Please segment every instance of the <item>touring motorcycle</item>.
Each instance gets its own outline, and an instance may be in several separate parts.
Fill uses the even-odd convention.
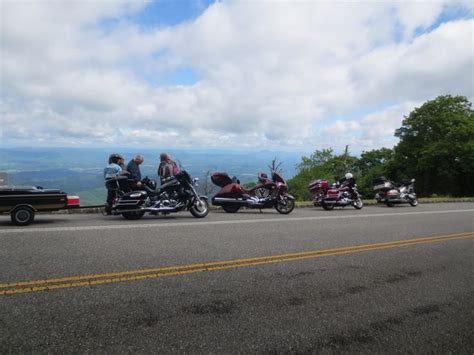
[[[153,215],[164,214],[181,211],[187,209],[195,218],[203,218],[208,214],[209,208],[207,197],[198,194],[195,188],[198,179],[193,179],[187,171],[182,170],[156,189],[156,181],[147,177],[142,180],[142,184],[137,186],[136,182],[130,179],[126,176],[119,176],[106,180],[106,188],[115,192],[115,197],[111,209],[111,215],[121,215],[125,218],[131,220],[136,220],[141,218],[147,212]]]
[[[266,173],[258,174],[258,184],[250,189],[245,189],[236,177],[232,178],[226,173],[216,172],[211,175],[211,181],[222,189],[212,198],[212,204],[216,206],[221,206],[226,213],[235,213],[242,207],[255,208],[259,209],[268,208],[275,208],[280,214],[288,214],[292,212],[295,206],[295,198],[287,192],[288,188],[285,180],[281,174],[274,169],[270,179]]]
[[[376,192],[375,199],[380,203],[385,203],[387,206],[392,207],[396,204],[407,203],[414,207],[418,205],[418,202],[414,188],[415,179],[408,180],[404,180],[397,184],[396,184],[389,180],[384,177],[379,177],[373,181],[373,188]]]
[[[334,183],[330,188],[328,181],[324,179],[319,179],[310,183],[308,187],[313,195],[313,204],[316,206],[321,206],[326,210],[332,210],[335,206],[344,207],[351,205],[357,209],[363,209],[363,202],[356,185],[355,181],[349,185],[337,183]]]

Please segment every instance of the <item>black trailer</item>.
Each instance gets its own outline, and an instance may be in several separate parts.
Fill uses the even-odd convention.
[[[0,186],[0,214],[10,214],[12,222],[16,225],[21,226],[25,226],[34,221],[35,212],[47,212],[79,207],[80,201],[78,196],[72,196],[58,189],[44,189],[40,187],[26,186]]]

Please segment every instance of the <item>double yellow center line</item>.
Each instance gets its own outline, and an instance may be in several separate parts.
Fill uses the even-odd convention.
[[[69,288],[110,284],[114,283],[158,278],[229,269],[292,261],[309,259],[321,257],[356,253],[374,250],[388,249],[392,248],[470,238],[474,238],[474,231],[469,232],[396,241],[327,249],[259,257],[223,261],[209,262],[175,266],[110,273],[48,279],[29,281],[6,283],[0,284],[0,295],[8,295],[37,292]]]

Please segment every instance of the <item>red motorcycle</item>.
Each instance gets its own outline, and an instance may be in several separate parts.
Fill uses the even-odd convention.
[[[327,180],[321,179],[311,182],[308,187],[313,195],[313,204],[316,206],[321,206],[326,210],[332,210],[335,206],[344,207],[351,205],[357,209],[363,209],[363,202],[361,197],[357,190],[357,186],[354,179],[350,177],[345,183],[335,183],[330,188]]]
[[[264,173],[260,173],[258,176],[259,183],[255,186],[248,190],[243,187],[237,178],[232,178],[226,173],[214,172],[211,177],[211,181],[222,189],[212,198],[212,204],[216,206],[222,206],[225,212],[230,213],[235,213],[242,207],[255,208],[259,209],[268,208],[275,208],[280,214],[288,214],[292,212],[295,206],[295,198],[287,192],[287,186],[286,182],[280,173],[273,170],[271,179]]]

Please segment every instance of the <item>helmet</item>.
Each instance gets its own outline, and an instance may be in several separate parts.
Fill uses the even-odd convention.
[[[346,179],[348,180],[352,178],[353,178],[353,174],[349,173],[346,173],[345,176]]]
[[[258,176],[258,178],[259,182],[263,183],[264,182],[267,180],[268,180],[268,176],[267,174],[262,172],[263,173],[259,173]]]
[[[110,164],[112,163],[117,164],[120,159],[125,159],[119,154],[112,154],[109,156],[108,163]]]

